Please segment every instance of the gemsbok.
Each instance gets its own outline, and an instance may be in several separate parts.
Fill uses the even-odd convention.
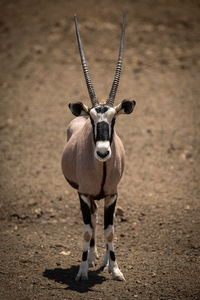
[[[113,83],[108,99],[99,101],[96,96],[87,67],[79,31],[77,17],[74,17],[76,32],[83,70],[92,106],[88,107],[81,102],[70,103],[69,108],[76,117],[69,125],[67,131],[67,139],[62,158],[62,170],[65,177],[69,184],[78,191],[84,225],[83,234],[84,242],[83,246],[82,259],[76,280],[84,280],[88,279],[88,267],[95,265],[95,258],[98,257],[96,245],[96,230],[97,208],[96,200],[105,199],[104,208],[104,229],[106,248],[106,252],[101,267],[102,271],[108,264],[108,271],[112,273],[112,279],[119,280],[126,280],[119,268],[115,257],[113,241],[114,235],[114,226],[113,224],[114,214],[117,198],[117,187],[122,176],[124,168],[125,154],[123,144],[114,129],[116,118],[121,114],[131,114],[137,102],[125,99],[119,105],[114,106],[115,97],[119,82],[122,65],[122,58],[124,42],[125,28],[125,13],[123,19],[121,38],[118,60]]]

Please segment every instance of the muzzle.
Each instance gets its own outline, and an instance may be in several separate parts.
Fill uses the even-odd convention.
[[[111,153],[110,142],[108,141],[98,141],[96,142],[95,153],[95,158],[100,161],[103,162],[107,160],[111,157]]]

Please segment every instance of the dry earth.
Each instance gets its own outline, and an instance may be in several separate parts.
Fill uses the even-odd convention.
[[[200,85],[199,81],[200,67],[200,1],[188,0],[99,1],[43,0],[0,0],[0,7],[0,89],[0,156],[1,166],[0,223],[0,300],[54,299],[151,299],[155,300],[200,299],[200,187],[199,183],[200,143]],[[68,101],[82,100],[89,104],[88,96],[83,77],[74,29],[73,18],[74,12],[78,15],[87,61],[97,94],[101,99],[108,95],[113,77],[118,51],[123,10],[127,9],[127,20],[123,69],[116,103],[127,97],[137,100],[137,105],[133,115],[119,117],[116,128],[125,146],[127,162],[123,179],[120,184],[118,204],[123,208],[124,216],[116,216],[115,222],[116,236],[115,240],[118,263],[126,278],[126,283],[111,280],[110,273],[99,273],[100,260],[89,273],[89,281],[76,283],[74,279],[80,262],[82,243],[82,223],[77,194],[65,181],[61,172],[60,163],[68,123],[73,118],[67,106]],[[103,202],[99,202],[99,215],[98,246],[101,260],[105,251],[103,233]]]

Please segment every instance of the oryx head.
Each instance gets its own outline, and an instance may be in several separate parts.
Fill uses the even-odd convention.
[[[97,159],[101,161],[107,161],[111,156],[111,145],[113,136],[114,126],[116,118],[119,114],[130,114],[133,110],[135,106],[136,102],[131,100],[125,99],[118,105],[114,107],[114,101],[118,86],[119,82],[122,64],[122,55],[124,42],[125,28],[125,15],[124,13],[123,20],[120,47],[118,61],[117,65],[114,79],[110,93],[108,99],[99,101],[98,100],[95,93],[90,77],[86,63],[79,32],[78,24],[76,16],[74,17],[77,37],[81,60],[84,74],[88,90],[92,105],[91,109],[85,105],[81,102],[70,103],[69,107],[72,113],[76,116],[89,116],[93,127],[93,132],[95,147],[95,152],[94,154]]]

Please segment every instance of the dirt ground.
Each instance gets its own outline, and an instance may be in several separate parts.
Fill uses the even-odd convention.
[[[98,1],[44,0],[0,0],[0,161],[1,165],[0,198],[0,300],[57,299],[143,299],[163,300],[186,299],[200,299],[200,133],[200,85],[199,81],[200,67],[200,2],[187,0]],[[100,258],[96,266],[89,271],[89,281],[78,283],[74,281],[80,263],[82,244],[82,222],[77,193],[66,183],[61,171],[60,162],[66,135],[66,126],[73,118],[67,106],[70,101],[83,101],[89,105],[89,99],[82,72],[73,23],[74,12],[78,15],[82,39],[88,65],[98,98],[107,98],[112,82],[118,54],[123,9],[127,9],[127,18],[123,69],[116,104],[125,98],[135,99],[137,103],[134,113],[129,116],[122,116],[117,120],[116,129],[124,144],[126,152],[126,166],[124,175],[119,187],[118,205],[122,207],[124,215],[115,217],[115,245],[118,263],[127,282],[112,281],[109,272],[99,273],[99,267],[105,251],[103,228],[103,201],[99,202],[98,246]]]

